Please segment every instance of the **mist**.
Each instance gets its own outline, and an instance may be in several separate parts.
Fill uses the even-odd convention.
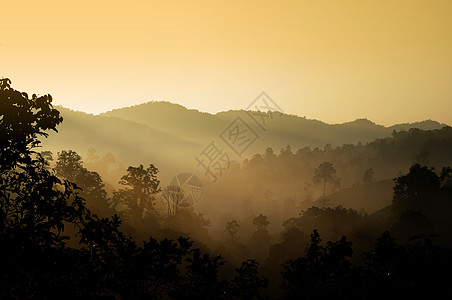
[[[445,274],[452,260],[451,210],[452,206],[452,128],[431,120],[385,127],[363,119],[348,123],[332,125],[276,111],[245,110],[224,112],[212,115],[169,103],[148,103],[95,116],[54,106],[50,95],[31,97],[14,89],[9,79],[1,79],[2,120],[1,185],[1,240],[6,252],[2,257],[2,298],[136,299],[145,298],[261,299],[325,298],[339,295],[345,299],[364,297],[374,299],[424,296],[435,294],[445,296],[451,293]]]
[[[413,299],[452,299],[452,84],[452,1],[401,1],[215,1],[51,1],[2,2],[0,50],[0,299]]]

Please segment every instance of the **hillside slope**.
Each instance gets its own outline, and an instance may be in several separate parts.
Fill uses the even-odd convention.
[[[229,153],[231,160],[240,161],[255,154],[265,152],[266,147],[272,147],[277,154],[281,148],[290,145],[294,150],[306,147],[323,149],[327,143],[333,147],[360,142],[364,143],[390,136],[395,128],[405,129],[414,126],[421,129],[440,128],[444,125],[433,121],[428,121],[411,124],[406,124],[384,127],[365,119],[361,119],[342,124],[330,124],[297,116],[278,113],[263,113],[266,121],[264,130],[244,110],[234,110],[214,114],[204,113],[167,102],[149,102],[139,105],[115,110],[98,115],[93,115],[58,107],[65,121],[59,127],[59,134],[51,134],[43,144],[44,148],[55,153],[63,149],[71,149],[77,151],[84,159],[90,147],[94,148],[100,156],[111,153],[116,157],[116,164],[133,165],[154,163],[161,171],[160,177],[167,180],[179,172],[204,172],[197,164],[195,158],[212,142],[225,151]],[[234,153],[220,136],[239,117],[254,133],[258,138],[239,156]]]

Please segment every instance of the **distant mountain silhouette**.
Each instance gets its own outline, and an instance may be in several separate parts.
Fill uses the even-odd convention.
[[[251,118],[242,110],[232,110],[215,114],[204,113],[168,102],[150,102],[139,105],[118,109],[101,114],[101,116],[111,116],[143,124],[163,132],[176,136],[181,136],[188,140],[204,143],[209,143],[211,139],[215,139],[235,118],[240,117],[261,137],[252,147],[250,153],[262,152],[266,147],[270,146],[276,151],[290,144],[293,150],[306,146],[323,148],[327,143],[333,146],[340,146],[344,144],[361,142],[365,143],[380,138],[391,136],[392,131],[407,130],[411,128],[417,128],[425,130],[438,129],[447,125],[430,120],[409,124],[400,124],[389,127],[378,125],[366,119],[358,119],[354,121],[341,124],[329,124],[316,120],[307,119],[300,116],[277,113],[272,114],[273,119],[267,118],[267,131],[263,132]]]
[[[424,121],[412,123],[406,123],[394,125],[390,127],[389,128],[393,130],[400,131],[406,131],[410,129],[411,128],[418,128],[424,130],[431,130],[438,129],[438,126],[443,127],[448,125],[444,124],[441,124],[436,121],[430,120],[424,120]]]
[[[228,149],[218,136],[239,116],[259,137],[253,145],[237,160],[241,160],[256,153],[263,153],[267,147],[272,147],[275,152],[289,144],[294,151],[304,147],[323,147],[328,143],[333,147],[349,144],[364,143],[390,136],[393,131],[407,130],[411,128],[428,129],[437,129],[447,125],[430,120],[409,124],[400,124],[389,127],[378,125],[366,119],[361,119],[341,124],[330,124],[297,116],[276,112],[267,115],[266,132],[261,129],[244,110],[232,110],[215,114],[204,113],[168,102],[150,102],[142,104],[114,110],[98,115],[93,115],[58,107],[64,119],[58,134],[53,134],[43,143],[44,148],[55,152],[65,149],[75,150],[83,157],[91,146],[101,155],[111,152],[116,158],[116,162],[121,162],[127,165],[152,162],[158,165],[160,170],[166,170],[168,177],[175,172],[196,168],[195,156],[214,140],[221,148]]]
[[[378,125],[366,119],[358,119],[354,121],[341,124],[329,124],[316,120],[312,120],[293,115],[273,113],[273,119],[267,120],[268,130],[265,139],[272,141],[282,133],[288,138],[301,139],[305,141],[296,141],[297,144],[314,147],[322,147],[328,143],[338,146],[347,143],[366,142],[375,140],[376,138],[389,136],[393,130],[399,131],[417,128],[425,130],[438,129],[447,125],[430,120],[420,122],[399,124],[388,127]],[[188,109],[180,105],[167,102],[149,102],[144,104],[113,110],[99,115],[102,116],[112,116],[140,123],[173,135],[186,135],[187,139],[199,140],[203,137],[211,135],[214,137],[223,131],[226,126],[237,117],[241,118],[252,127],[256,125],[243,110],[232,110],[215,114],[204,113],[193,109]],[[290,140],[285,139],[279,144],[286,145]],[[313,132],[317,137],[312,138]],[[296,147],[294,143],[291,148]]]
[[[58,128],[59,133],[50,133],[49,138],[43,141],[43,149],[52,151],[55,157],[58,151],[71,149],[79,153],[85,161],[89,147],[95,148],[98,155],[102,156],[110,152],[115,156],[116,163],[122,163],[126,166],[143,164],[156,163],[159,167],[163,165],[168,172],[178,172],[181,168],[177,166],[182,161],[192,160],[194,155],[203,145],[161,131],[140,123],[110,116],[99,116],[71,110],[61,107],[57,107],[64,119],[63,123]]]

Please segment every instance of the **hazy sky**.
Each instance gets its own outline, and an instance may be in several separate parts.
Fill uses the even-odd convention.
[[[94,113],[153,100],[166,100],[208,112],[245,108],[264,89],[286,112],[334,123],[365,117],[384,125],[431,118],[452,125],[452,1],[427,0],[423,1],[371,0],[329,1],[323,0],[267,1],[170,1],[129,0],[125,1],[24,1],[2,1],[0,11],[0,76],[12,78],[14,88],[32,93],[52,93],[57,104],[75,109]]]

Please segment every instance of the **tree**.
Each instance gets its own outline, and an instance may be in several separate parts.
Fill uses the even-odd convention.
[[[373,169],[372,168],[368,168],[370,169],[365,170],[363,177],[363,182],[364,184],[368,184],[374,182],[375,180],[375,173]]]
[[[315,173],[313,179],[314,183],[319,183],[323,184],[323,199],[326,199],[326,187],[327,183],[333,184],[337,182],[336,171],[336,169],[334,168],[332,163],[328,162],[324,162],[319,165],[319,166],[315,171]]]
[[[0,119],[2,136],[0,167],[2,171],[0,178],[0,242],[2,253],[0,257],[0,299],[63,299],[69,296],[73,299],[168,299],[193,298],[222,299],[238,290],[235,282],[218,279],[218,271],[223,262],[221,256],[212,257],[192,248],[192,242],[183,238],[173,241],[165,239],[160,241],[150,238],[140,246],[131,238],[119,230],[121,219],[116,215],[111,218],[98,218],[85,207],[85,200],[79,196],[78,188],[68,180],[58,178],[42,156],[33,149],[39,144],[37,134],[45,135],[45,129],[54,128],[60,122],[59,118],[52,119],[44,126],[36,125],[36,118],[29,118],[33,113],[22,115],[7,127],[7,121],[14,119],[16,110],[12,109],[0,111],[5,113]],[[123,177],[124,183],[130,183],[130,190],[135,189],[148,196],[158,191],[158,182],[155,177],[156,169],[152,166],[143,174],[143,168],[129,168],[129,174]],[[237,271],[239,278],[250,281],[250,291],[258,292],[261,286],[254,262],[248,262]],[[77,230],[77,247],[68,247],[67,240],[72,238],[64,235],[65,229],[73,225]],[[8,104],[15,106],[16,102],[7,97],[10,93],[2,90],[10,81],[1,80],[0,96],[6,108]],[[30,111],[34,103],[26,101],[22,104],[24,111]],[[33,129],[26,133],[21,132],[23,128]],[[69,157],[79,161],[75,154]],[[143,182],[148,184],[138,189]]]
[[[356,210],[344,208],[340,206],[334,207],[323,207],[321,208],[314,206],[302,212],[299,217],[289,219],[282,225],[286,228],[294,227],[302,231],[309,232],[315,229],[320,231],[327,240],[335,240],[344,235],[353,236],[356,232],[360,231],[363,226],[368,226],[368,219],[367,216],[361,214]],[[370,227],[368,227],[368,231],[372,232]]]
[[[268,257],[268,251],[272,243],[271,238],[269,232],[267,228],[270,223],[267,217],[261,214],[253,219],[253,224],[257,229],[252,235],[248,241],[248,246],[253,252],[253,256],[258,260],[262,260]]]
[[[8,79],[0,79],[0,174],[21,164],[30,162],[30,155],[34,153],[32,149],[36,148],[40,143],[36,136],[48,136],[47,130],[52,130],[57,132],[56,126],[62,122],[62,118],[57,110],[52,107],[52,98],[50,95],[38,96],[34,94],[30,99],[27,93],[18,91],[10,87],[11,81]]]
[[[10,79],[0,79],[0,136],[1,140],[0,153],[0,230],[4,239],[15,235],[29,233],[30,237],[41,242],[55,243],[61,242],[60,235],[64,227],[64,222],[74,222],[80,218],[80,213],[84,211],[84,201],[74,193],[75,186],[71,183],[58,179],[48,167],[46,160],[34,150],[40,143],[38,136],[48,136],[47,130],[57,131],[56,127],[62,120],[57,110],[51,106],[52,97],[49,95],[38,97],[34,94],[30,100],[26,93],[20,92],[10,88]]]
[[[282,158],[291,158],[293,155],[293,153],[289,144],[288,146],[287,144],[286,148],[281,148],[279,157]]]
[[[83,162],[80,156],[75,151],[69,150],[70,151],[63,150],[59,152],[55,168],[56,174],[60,177],[76,184],[81,189],[80,196],[88,201],[88,205],[92,208],[107,215],[111,215],[110,207],[108,206],[107,193],[104,188],[104,184],[100,176],[97,172],[89,171],[83,166]]]
[[[452,168],[448,167],[443,167],[441,171],[440,177],[441,185],[442,188],[450,191],[452,187]]]
[[[324,152],[331,152],[332,151],[332,147],[331,144],[326,144],[324,147]]]
[[[52,108],[50,96],[38,97],[34,94],[30,100],[27,94],[11,89],[9,79],[0,79],[0,86],[0,210],[0,243],[2,247],[2,254],[0,258],[0,298],[10,299],[25,298],[45,298],[38,291],[49,287],[57,288],[63,286],[67,278],[60,269],[67,261],[64,231],[66,226],[73,225],[80,228],[84,224],[87,213],[83,199],[78,196],[75,185],[67,181],[63,181],[56,177],[41,154],[33,151],[40,143],[38,136],[48,136],[47,129],[56,131],[56,127],[62,120],[58,111]],[[57,282],[53,279],[56,275],[61,279]],[[49,293],[45,297],[52,297]]]
[[[127,217],[130,222],[140,223],[142,219],[155,215],[155,195],[160,192],[159,186],[160,182],[157,178],[158,169],[151,163],[150,166],[146,169],[141,165],[137,167],[129,166],[126,174],[121,177],[119,184],[125,186],[125,188],[114,191],[112,201],[113,207]]]
[[[258,231],[262,230],[266,230],[267,227],[270,223],[267,217],[261,214],[260,215],[254,218],[253,221],[253,225],[256,226],[256,227]]]
[[[265,157],[267,160],[271,160],[276,158],[276,154],[275,156],[273,149],[271,147],[267,147],[265,155]]]
[[[398,238],[408,238],[412,235],[421,231],[428,233],[437,233],[449,240],[452,238],[450,229],[452,225],[452,221],[449,214],[445,213],[451,211],[452,207],[452,189],[450,188],[451,176],[450,168],[443,168],[439,175],[431,168],[415,164],[410,169],[409,173],[395,179],[392,209],[399,221],[393,225],[394,233],[399,233]]]
[[[441,179],[435,172],[433,168],[430,168],[416,164],[410,168],[409,174],[394,179],[395,182],[393,200],[393,207],[397,212],[401,212],[405,210],[412,209],[422,211],[428,204],[428,200],[436,197],[441,187]]]
[[[109,152],[102,157],[100,157],[97,153],[96,149],[92,147],[90,147],[86,156],[85,166],[90,169],[93,170],[97,170],[95,171],[107,177],[110,172],[110,166],[115,163],[115,159],[114,155]]]
[[[334,297],[336,299],[355,299],[360,287],[355,285],[359,277],[350,260],[353,254],[352,244],[347,240],[345,236],[339,240],[334,242],[328,242],[325,246],[321,244],[320,236],[315,229],[311,235],[311,242],[305,250],[305,255],[297,259],[292,259],[283,264],[283,271],[281,272],[283,279],[283,299],[326,299]]]
[[[180,186],[172,185],[167,185],[161,192],[161,196],[164,200],[167,208],[167,212],[168,216],[174,216],[176,215],[179,208],[180,207],[184,204],[184,200],[185,196],[184,192]]]
[[[229,238],[230,241],[233,242],[237,241],[237,236],[236,236],[240,226],[238,222],[236,220],[232,220],[226,223],[226,231],[228,232]]]
[[[264,277],[259,276],[258,269],[259,264],[255,260],[249,259],[241,263],[241,267],[235,269],[237,274],[232,281],[233,285],[231,291],[232,299],[259,299],[260,293],[261,290],[267,287],[268,283],[268,279]]]

